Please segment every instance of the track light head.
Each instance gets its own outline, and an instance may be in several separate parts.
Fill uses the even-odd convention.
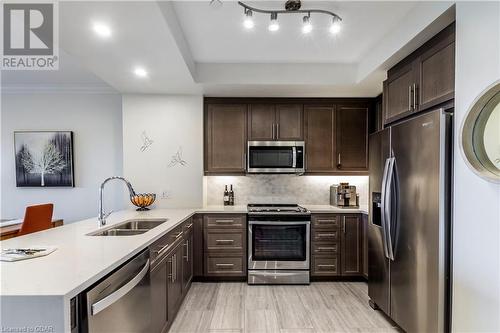
[[[303,21],[302,32],[305,34],[307,34],[311,32],[313,28],[312,23],[311,25],[310,15],[308,15],[303,17]]]
[[[268,29],[269,31],[274,32],[278,30],[279,30],[279,24],[277,18],[277,14],[276,12],[272,12],[271,15],[271,20],[269,24]]]
[[[339,33],[341,29],[341,21],[339,17],[334,16],[332,20],[332,23],[329,30],[330,30],[330,33],[335,34]]]
[[[251,29],[253,28],[255,24],[254,23],[252,10],[246,9],[245,10],[245,15],[244,19],[243,24],[246,29]]]

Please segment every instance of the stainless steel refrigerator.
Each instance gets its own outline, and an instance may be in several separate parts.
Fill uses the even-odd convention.
[[[417,116],[371,135],[369,145],[370,176],[369,181],[370,194],[369,253],[369,296],[372,307],[381,309],[396,323],[407,332],[441,332],[449,330],[450,296],[450,247],[451,213],[452,114],[449,110],[440,109]]]

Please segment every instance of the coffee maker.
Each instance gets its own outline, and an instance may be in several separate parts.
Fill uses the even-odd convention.
[[[341,184],[337,184],[330,186],[330,205],[335,206],[346,208],[359,208],[359,196],[356,192],[356,186],[350,185],[347,183],[340,183]]]

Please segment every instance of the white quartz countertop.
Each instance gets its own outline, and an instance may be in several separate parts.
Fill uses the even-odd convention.
[[[344,208],[328,205],[310,205],[304,204],[303,207],[311,211],[311,213],[340,213],[338,214],[345,213],[343,214],[350,213],[357,213],[368,214],[368,206],[360,205],[360,207],[358,208]]]
[[[53,246],[58,247],[56,251],[47,256],[33,259],[14,262],[0,262],[0,296],[62,296],[70,298],[75,296],[112,271],[178,225],[196,213],[247,213],[246,206],[221,206],[187,209],[155,209],[144,212],[138,212],[134,210],[126,210],[113,213],[108,217],[106,227],[134,218],[165,218],[169,220],[141,235],[117,237],[113,236],[88,236],[87,234],[99,229],[97,218],[92,218],[68,224],[55,228],[7,240],[0,242],[0,247],[4,249],[37,246]],[[302,205],[315,213],[366,213],[367,207],[356,209],[345,209],[324,205]]]

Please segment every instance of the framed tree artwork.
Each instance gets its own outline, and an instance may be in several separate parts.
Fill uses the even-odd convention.
[[[14,136],[16,175],[16,183],[17,187],[74,187],[73,160],[73,133],[70,131],[15,131]]]

